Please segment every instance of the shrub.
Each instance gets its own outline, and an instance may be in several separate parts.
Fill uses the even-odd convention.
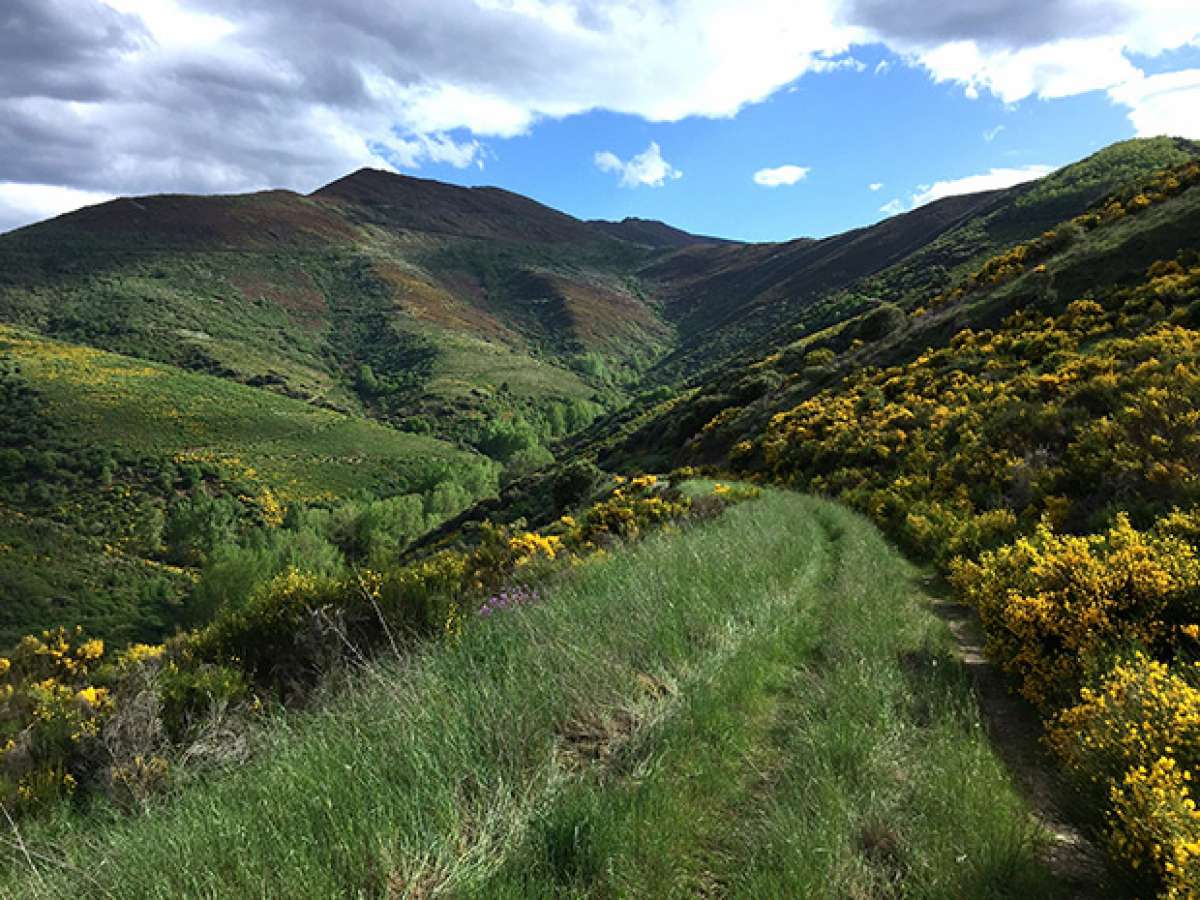
[[[202,492],[180,502],[171,510],[162,533],[163,539],[167,546],[169,558],[181,564],[202,564],[217,547],[233,542],[237,532],[240,510],[236,502],[226,497],[212,497]]]
[[[978,562],[959,562],[952,569],[951,582],[979,611],[988,635],[988,647],[1004,668],[1018,678],[1023,696],[1041,705],[1072,692],[1096,655],[1113,646],[1132,643],[1166,653],[1177,636],[1176,626],[1196,621],[1200,609],[1200,566],[1194,548],[1175,537],[1136,531],[1123,513],[1106,534],[1081,537],[1058,535],[1043,524],[1032,539],[1020,538],[1013,544],[983,555]]]
[[[113,706],[109,688],[93,684],[92,675],[104,657],[104,642],[87,638],[79,628],[72,631],[60,628],[37,637],[28,636],[19,643],[10,659],[0,659],[0,725],[4,742],[0,747],[0,801],[24,810],[73,793],[82,778],[91,774],[96,739]]]
[[[1180,768],[1171,757],[1162,757],[1148,767],[1140,766],[1130,771],[1119,785],[1114,785],[1111,791],[1112,811],[1112,844],[1117,856],[1137,870],[1146,864],[1161,885],[1161,897],[1177,900],[1195,897],[1200,889],[1200,816],[1192,791],[1192,773]]]

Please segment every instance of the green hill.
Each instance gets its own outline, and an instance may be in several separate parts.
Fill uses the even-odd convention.
[[[527,896],[667,894],[1001,896],[1188,896],[1200,887],[1197,816],[1200,602],[1200,148],[1169,138],[1118,144],[1029,185],[940,201],[845,235],[761,246],[708,241],[651,222],[585,223],[515,195],[361,171],[312,194],[120,200],[0,237],[0,638],[76,623],[21,642],[0,668],[0,798],[22,816],[21,844],[0,866],[9,893],[58,897],[85,879],[98,893]],[[1069,787],[1073,850],[1030,821],[1051,802],[1001,763],[1005,722],[982,721],[952,637],[931,612],[957,600],[978,616],[992,667],[1020,696],[1042,783]],[[1075,872],[1061,857],[1103,846],[1112,862]]]
[[[0,423],[0,595],[0,642],[11,644],[24,634],[69,621],[107,638],[157,640],[186,615],[186,601],[204,552],[188,549],[195,536],[172,535],[172,523],[202,497],[228,500],[228,533],[255,523],[278,525],[288,505],[331,505],[351,497],[420,496],[428,502],[445,497],[437,512],[446,516],[494,487],[495,463],[432,438],[402,433],[374,423],[233,382],[71,344],[0,326]]]

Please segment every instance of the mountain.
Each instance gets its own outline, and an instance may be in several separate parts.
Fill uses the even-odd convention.
[[[487,188],[462,188],[365,169],[305,197],[281,190],[233,197],[160,196],[117,200],[0,236],[0,320],[50,336],[270,388],[299,399],[394,422],[417,421],[454,440],[473,440],[472,429],[508,410],[536,416],[567,404],[608,402],[621,396],[620,384],[650,362],[665,344],[670,332],[631,271],[652,251],[601,234],[585,223],[508,192]]]
[[[394,230],[498,241],[508,243],[585,245],[596,242],[600,236],[586,223],[517,194],[492,187],[463,187],[366,168],[316,190],[310,197],[339,208],[350,220]]]
[[[679,888],[682,859],[688,883],[778,897],[805,883],[969,896],[1021,891],[1099,896],[1193,896],[1200,887],[1190,786],[1200,776],[1195,649],[1200,636],[1200,146],[1166,138],[1117,144],[1031,184],[939,201],[840,236],[751,245],[697,239],[654,222],[585,223],[519,196],[362,170],[314,193],[122,199],[0,237],[0,642],[20,644],[0,661],[0,799],[18,815],[58,803],[53,816],[31,818],[0,884],[57,897],[81,870],[152,896],[162,892],[155,848],[189,846],[180,889],[292,892],[298,834],[323,896],[347,887],[396,896],[468,886],[482,895]],[[1079,815],[1077,848],[1112,847],[1112,870],[1071,874],[1028,828],[1032,813],[1058,823],[1054,795],[1017,790],[994,744],[1042,760],[1003,724],[1035,715]],[[244,825],[269,805],[283,823],[233,870],[215,863]],[[777,880],[756,863],[765,844],[797,851]],[[806,817],[818,768],[833,816]],[[297,775],[353,797],[332,803],[295,788]],[[337,832],[363,840],[330,842],[326,807],[343,812]],[[362,831],[365,796],[392,804]],[[973,615],[986,635],[987,664],[965,626]],[[421,778],[396,781],[396,759],[410,759]],[[646,835],[674,840],[669,852],[645,853]],[[71,861],[33,878],[34,859]],[[109,804],[141,813],[115,826]],[[479,867],[470,846],[501,863]]]
[[[1027,186],[945,199],[843,235],[770,244],[740,244],[700,238],[652,221],[585,222],[504,190],[458,187],[364,168],[306,196],[282,190],[216,198],[171,195],[119,199],[0,236],[0,341],[8,435],[3,446],[0,580],[10,637],[67,616],[111,635],[147,637],[185,618],[189,585],[231,535],[271,524],[288,505],[347,506],[317,529],[335,558],[361,563],[386,544],[357,537],[353,521],[385,521],[393,551],[497,489],[499,468],[510,491],[464,517],[549,516],[549,491],[516,502],[525,472],[588,458],[614,469],[714,461],[839,372],[906,359],[973,322],[995,322],[1014,307],[1013,286],[913,315],[997,254],[1087,210],[1121,185],[1197,155],[1192,143],[1158,139],[1121,143]],[[1060,293],[1131,273],[1190,241],[1190,221],[1175,214],[1150,228],[1175,201],[1142,218],[1114,255],[1110,229],[1046,261]],[[194,506],[214,499],[223,510],[202,538],[188,532]],[[33,561],[55,544],[68,547],[71,564],[50,572]],[[402,495],[416,498],[412,514],[368,507]],[[739,412],[720,428],[702,429],[728,408]],[[270,566],[281,566],[293,551],[277,547]],[[805,362],[829,350],[836,364]]]
[[[660,221],[628,217],[618,222],[603,220],[589,220],[588,224],[595,229],[616,238],[630,242],[660,249],[667,248],[679,248],[697,245],[719,245],[737,243],[721,238],[695,235],[673,227]]]

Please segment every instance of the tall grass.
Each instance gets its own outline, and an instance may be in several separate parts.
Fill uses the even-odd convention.
[[[373,667],[313,712],[283,716],[269,728],[254,763],[183,792],[134,820],[67,817],[27,830],[0,872],[0,895],[33,897],[338,896],[455,896],[692,895],[702,891],[758,896],[874,896],[894,890],[920,896],[1053,895],[1038,864],[1028,816],[986,743],[963,675],[955,669],[938,622],[922,608],[909,570],[865,521],[829,503],[772,492],[703,526],[660,535],[579,568],[542,602],[471,624],[461,638],[413,659]]]

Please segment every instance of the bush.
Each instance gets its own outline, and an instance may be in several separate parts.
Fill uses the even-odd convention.
[[[260,585],[289,568],[301,569],[323,575],[334,575],[343,571],[344,565],[339,549],[314,530],[306,528],[299,530],[276,529],[251,531],[244,545],[226,545],[215,550],[202,570],[185,608],[182,623],[188,627],[198,627],[208,623],[223,608],[235,609],[244,604]]]
[[[539,445],[539,437],[535,430],[527,421],[520,417],[516,417],[510,420],[496,420],[485,426],[478,441],[478,448],[487,455],[501,462],[508,462],[516,453],[534,448]]]
[[[501,478],[501,484],[502,488],[538,470],[554,464],[554,457],[551,452],[540,446],[530,448],[519,451],[510,457]]]
[[[1166,654],[1178,636],[1177,627],[1200,619],[1200,563],[1192,546],[1172,536],[1137,532],[1123,513],[1106,534],[1081,537],[1057,535],[1044,524],[1032,539],[1021,538],[1013,544],[983,555],[978,562],[959,562],[952,569],[951,582],[978,609],[988,634],[988,649],[1006,670],[1018,678],[1022,694],[1040,706],[1073,693],[1090,663],[1110,647],[1133,643]]]
[[[213,497],[201,492],[192,497],[177,503],[168,516],[163,531],[163,540],[168,549],[168,558],[177,563],[187,565],[203,564],[218,547],[232,543],[237,533],[241,511],[236,501],[223,497]]]
[[[584,460],[576,460],[557,472],[554,477],[551,490],[555,509],[560,511],[572,509],[590,498],[605,478],[604,474],[594,463]]]

